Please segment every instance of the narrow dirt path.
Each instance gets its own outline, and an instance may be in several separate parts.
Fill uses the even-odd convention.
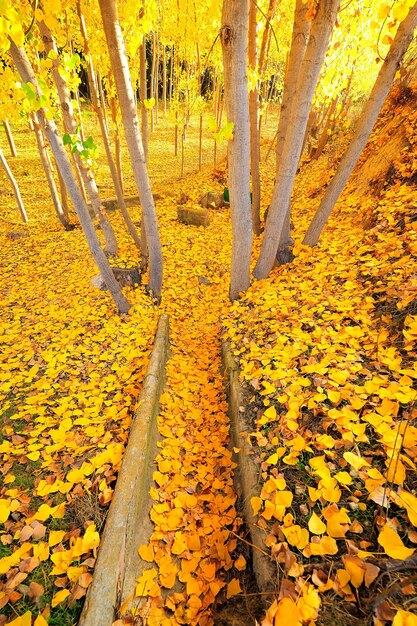
[[[161,412],[159,417],[160,447],[154,479],[159,488],[151,490],[154,501],[151,516],[155,529],[149,546],[141,548],[140,554],[150,565],[139,581],[136,590],[138,595],[148,596],[142,610],[142,615],[148,625],[197,624],[201,626],[212,624],[210,609],[217,595],[233,577],[224,573],[232,568],[237,544],[235,533],[238,529],[233,482],[234,465],[229,448],[229,423],[220,357],[220,321],[227,302],[227,271],[230,254],[228,241],[230,225],[228,211],[217,212],[207,230],[171,224],[176,215],[172,199],[166,199],[163,240],[168,248],[165,260],[165,286],[164,307],[171,317],[171,333],[172,353],[168,366],[166,389],[161,399]],[[237,580],[228,587],[228,596],[238,591]]]

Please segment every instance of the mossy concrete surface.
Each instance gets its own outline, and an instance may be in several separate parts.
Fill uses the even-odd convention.
[[[227,391],[231,424],[231,445],[240,451],[234,453],[237,466],[235,477],[236,486],[242,502],[242,512],[251,537],[253,570],[260,591],[269,591],[275,588],[277,571],[270,557],[266,555],[266,550],[264,541],[266,537],[265,531],[258,526],[256,517],[254,516],[250,500],[254,496],[258,496],[260,491],[259,480],[259,468],[253,459],[254,450],[249,441],[248,436],[252,431],[247,415],[244,389],[240,381],[240,374],[238,365],[228,342],[222,341],[222,357],[225,374],[227,381]]]
[[[124,457],[115,488],[99,550],[92,583],[88,591],[79,626],[110,626],[117,617],[119,608],[126,600],[134,595],[136,580],[140,573],[141,565],[138,548],[141,544],[147,543],[152,532],[152,528],[149,516],[151,501],[149,493],[153,470],[153,461],[157,453],[157,417],[159,410],[159,400],[165,380],[165,367],[169,352],[169,316],[164,314],[159,319],[154,345],[149,364],[144,380]]]

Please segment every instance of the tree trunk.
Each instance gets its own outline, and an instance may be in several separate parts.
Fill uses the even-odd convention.
[[[176,111],[175,114],[175,119],[174,138],[174,156],[178,156],[178,135],[179,131],[178,118],[178,111]]]
[[[9,179],[12,186],[15,197],[20,214],[24,223],[28,223],[28,218],[23,202],[17,182],[12,173],[5,157],[1,149],[0,150],[0,162],[4,169],[6,174]]]
[[[334,117],[337,104],[337,98],[334,98],[331,103],[329,109],[327,113],[327,117],[321,131],[317,146],[313,153],[311,157],[316,160],[320,157],[328,141],[329,136]]]
[[[278,127],[276,158],[276,180],[278,180],[282,163],[282,154],[290,117],[294,114],[292,107],[293,102],[300,70],[306,51],[308,43],[310,31],[310,22],[306,19],[307,5],[301,0],[296,0],[292,38],[285,75],[283,96]],[[286,213],[278,248],[277,255],[278,265],[289,263],[293,260],[292,248],[293,244],[293,240],[291,234],[291,223],[290,200],[286,209]]]
[[[102,276],[113,298],[121,313],[127,313],[130,308],[130,304],[121,291],[120,286],[114,276],[104,252],[101,247],[86,205],[77,184],[64,146],[57,127],[54,121],[47,118],[44,111],[41,107],[37,113],[41,125],[53,152],[59,169],[64,180],[85,235],[91,252]],[[33,85],[39,98],[42,94],[29,61],[23,48],[17,46],[11,39],[9,51],[11,56],[22,81]]]
[[[117,8],[114,0],[99,0],[104,29],[109,50],[112,69],[118,94],[127,145],[129,150],[133,171],[137,186],[142,209],[150,260],[150,289],[157,298],[161,297],[162,279],[162,253],[158,230],[156,211],[149,181],[139,125],[134,99],[134,95],[122,33],[118,19]]]
[[[13,136],[10,127],[10,126],[8,121],[6,117],[3,123],[3,124],[10,150],[11,156],[15,158],[16,156],[17,158],[17,152]]]
[[[276,160],[276,173],[278,177],[281,164],[284,143],[292,108],[297,82],[309,39],[310,23],[306,18],[307,5],[301,0],[296,0],[292,38],[285,75],[283,93],[278,129]]]
[[[274,264],[287,214],[294,182],[300,158],[312,100],[329,41],[335,22],[341,0],[322,0],[318,5],[317,12],[311,27],[310,37],[298,78],[296,90],[291,108],[291,114],[282,153],[282,163],[274,189],[265,229],[261,252],[254,273],[258,279],[267,277]]]
[[[381,109],[393,83],[395,75],[412,40],[414,31],[417,25],[417,1],[410,9],[406,17],[401,23],[388,53],[382,65],[375,83],[361,116],[354,136],[350,143],[348,148],[339,165],[337,172],[333,178],[305,236],[303,244],[310,246],[316,245],[323,229],[334,207],[368,140]]]
[[[96,85],[95,74],[92,56],[89,48],[88,35],[84,18],[79,0],[77,2],[77,8],[84,45],[84,54],[87,61],[87,73],[92,103],[98,118],[102,137],[109,167],[113,182],[118,204],[129,233],[134,241],[137,248],[142,252],[140,238],[138,233],[127,209],[124,199],[122,187],[120,183],[116,166],[112,154],[103,107],[104,98],[100,100]]]
[[[169,92],[170,106],[172,103],[173,96],[174,82],[174,62],[175,48],[173,44],[171,51],[171,55],[170,64],[171,62],[170,71],[170,87]]]
[[[95,83],[98,86],[99,100],[102,113],[105,124],[106,131],[107,137],[109,134],[108,127],[109,129],[109,127],[107,115],[107,110],[105,98],[103,88],[101,76],[98,72],[97,77]]]
[[[259,168],[260,162],[260,138],[258,130],[258,90],[256,85],[249,94],[250,128],[251,171],[252,187],[252,226],[254,234],[258,236],[260,233],[260,172]],[[248,55],[249,67],[254,73],[257,68],[257,8],[255,3],[250,0],[249,17],[248,48]]]
[[[274,17],[276,13],[278,1],[276,0],[270,0],[267,15],[267,19],[264,30],[262,40],[260,53],[259,58],[259,71],[261,75],[265,68],[267,54],[266,53],[270,36],[271,28],[271,21]]]
[[[82,119],[81,103],[80,102],[79,92],[78,85],[75,89],[75,94],[77,105],[78,114],[79,122],[79,126],[80,134],[82,141],[85,141],[85,137]]]
[[[117,101],[115,97],[112,97],[110,101],[110,105],[114,130],[115,157],[115,161],[118,181],[120,186],[121,193],[123,194],[123,180],[122,157],[122,151],[120,137],[119,125],[117,117]]]
[[[154,31],[152,34],[152,62],[151,66],[150,89],[150,100],[155,99],[155,77],[156,55],[156,36]],[[151,133],[154,133],[155,119],[154,106],[151,109]]]
[[[159,44],[159,40],[157,34],[155,34],[156,56],[155,79],[154,93],[155,101],[155,108],[154,106],[155,114],[155,121],[158,125],[159,107],[159,69],[160,61]]]
[[[167,75],[166,52],[166,47],[167,46],[163,45],[162,50],[163,50],[162,69],[162,89],[163,103],[163,107],[164,117],[166,116],[167,110]]]
[[[62,207],[66,218],[69,219],[69,214],[68,193],[65,184],[62,178],[61,174],[54,158],[54,160],[56,167],[57,172],[60,191],[61,201]]]
[[[59,220],[65,229],[66,230],[72,230],[73,226],[69,222],[65,214],[60,201],[48,154],[41,127],[36,113],[33,113],[30,122],[31,128],[34,132],[42,165],[44,170],[54,207],[56,213]]]
[[[314,128],[315,130],[317,126],[317,119],[318,115],[316,110],[313,108],[311,108],[309,115],[305,133],[301,152],[301,156],[302,156],[309,142],[310,136]]]
[[[203,115],[204,114],[200,113],[199,126],[199,170],[201,170],[202,166],[202,160],[203,140]]]
[[[246,291],[250,284],[250,265],[252,241],[252,220],[250,196],[250,130],[247,61],[249,0],[223,0],[222,27],[220,32],[223,54],[225,93],[225,100],[228,120],[234,124],[233,138],[229,142],[228,148],[229,166],[229,187],[232,222],[232,250],[230,296],[232,301],[238,297],[240,292]]]
[[[52,76],[57,89],[66,132],[72,135],[77,134],[77,123],[75,117],[70,93],[65,80],[61,75],[59,71],[60,62],[57,48],[51,33],[45,22],[41,21],[39,26],[46,52],[54,50],[58,56],[52,62]],[[91,171],[84,163],[79,152],[74,153],[75,160],[90,199],[92,208],[98,219],[106,241],[106,252],[110,255],[116,255],[118,250],[118,246],[114,231],[109,221],[101,209],[101,202],[95,180]]]
[[[183,129],[181,136],[181,178],[185,177],[184,176],[185,170],[185,141],[186,127],[184,124]]]
[[[145,105],[145,101],[147,100],[147,71],[146,48],[146,37],[144,34],[140,50],[140,89],[141,111],[141,126],[143,145],[146,163],[148,160],[149,130],[148,114],[148,110]]]

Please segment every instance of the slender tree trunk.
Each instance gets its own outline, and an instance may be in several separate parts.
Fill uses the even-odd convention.
[[[174,64],[175,48],[173,44],[171,51],[171,55],[170,64],[171,62],[170,69],[170,94],[169,92],[170,106],[172,103],[173,96],[174,82]]]
[[[184,176],[185,168],[185,143],[186,125],[184,125],[182,134],[181,135],[181,178],[185,177]]]
[[[24,223],[28,223],[28,218],[23,202],[17,182],[11,171],[5,156],[0,148],[0,162],[6,174],[9,179],[13,189],[14,194],[21,217]]]
[[[81,7],[80,1],[78,0],[77,7],[81,32],[84,44],[84,54],[87,61],[87,73],[93,107],[96,113],[98,118],[107,159],[119,207],[128,230],[137,248],[142,252],[140,238],[135,226],[130,216],[126,206],[123,194],[123,190],[119,180],[117,169],[112,154],[108,133],[108,128],[103,110],[104,98],[100,100],[96,85],[94,68],[92,56],[89,47],[88,35],[84,18]],[[142,267],[144,266],[144,262],[142,258]]]
[[[178,117],[178,111],[176,111],[175,114],[175,119],[174,138],[174,156],[178,156],[178,136],[179,132]]]
[[[98,219],[106,241],[106,252],[110,255],[116,255],[118,250],[118,246],[114,231],[109,221],[101,209],[101,202],[95,180],[91,171],[83,162],[80,154],[76,152],[74,155],[76,163],[89,196],[92,208]],[[77,123],[75,117],[69,90],[65,80],[61,75],[59,71],[60,62],[58,57],[52,61],[52,76],[58,92],[66,132],[72,135],[77,133]],[[50,31],[45,22],[41,21],[39,25],[46,52],[53,50],[58,53],[54,40]]]
[[[247,59],[249,0],[227,0],[223,1],[222,24],[220,35],[223,53],[225,92],[225,100],[228,120],[234,124],[233,138],[229,142],[228,150],[229,164],[229,186],[232,221],[232,251],[230,297],[232,301],[238,297],[240,292],[246,291],[250,284],[250,264],[252,241],[252,218],[250,196],[250,128]]]
[[[6,117],[3,123],[3,124],[10,150],[11,156],[15,158],[16,156],[17,158],[17,152],[13,136],[10,127],[10,126],[8,121]]]
[[[102,81],[100,73],[97,73],[97,78],[95,84],[98,86],[99,100],[102,112],[102,113],[105,123],[107,137],[109,134],[109,128],[106,103],[103,88]]]
[[[316,160],[320,157],[328,141],[330,128],[331,128],[337,104],[337,98],[334,98],[330,105],[324,125],[321,131],[317,146],[312,155],[312,158]]]
[[[265,68],[267,54],[266,54],[270,37],[271,29],[271,21],[274,17],[277,10],[278,0],[270,0],[267,15],[267,19],[264,30],[262,40],[260,53],[259,58],[259,71],[261,75]]]
[[[114,0],[99,0],[104,29],[108,46],[111,64],[119,99],[126,140],[130,155],[133,171],[139,194],[149,251],[150,267],[150,289],[157,298],[161,297],[162,279],[162,251],[159,237],[156,213],[148,175],[137,113],[135,106],[133,90],[121,28],[119,23],[116,4]]]
[[[159,118],[159,71],[160,59],[159,44],[159,40],[157,34],[155,34],[156,57],[155,78],[154,94],[155,100],[155,123],[158,124]]]
[[[123,194],[123,180],[122,157],[122,151],[120,138],[119,125],[117,117],[117,101],[115,97],[112,97],[110,101],[110,105],[114,130],[115,157],[115,160],[117,172],[117,176],[122,194]]]
[[[140,50],[140,89],[141,111],[141,126],[142,136],[145,158],[146,162],[148,162],[149,130],[148,110],[145,105],[145,101],[147,100],[147,71],[146,48],[146,37],[144,34]]]
[[[75,95],[77,104],[78,116],[78,122],[80,134],[82,141],[85,141],[85,136],[83,124],[82,119],[81,102],[80,104],[79,90],[77,86],[75,89]]]
[[[258,90],[256,85],[249,94],[250,128],[251,171],[252,187],[252,227],[255,235],[260,235],[260,172],[259,168],[260,164],[260,138],[258,130]],[[255,3],[250,0],[249,13],[248,52],[249,69],[256,73],[257,65],[257,7]]]
[[[45,174],[50,192],[56,214],[59,220],[65,229],[66,230],[72,230],[73,226],[69,222],[65,214],[59,197],[48,154],[41,127],[38,119],[36,113],[33,113],[30,122],[31,129],[33,130],[36,138],[38,149],[41,161]]]
[[[297,82],[296,92],[293,98],[292,111],[282,153],[282,164],[274,189],[265,229],[261,252],[254,273],[256,278],[265,278],[272,269],[279,245],[283,226],[285,222],[302,148],[312,100],[329,41],[335,22],[341,0],[323,0],[318,4],[317,13],[312,23],[309,41]]]
[[[179,113],[178,111],[179,103],[179,58],[178,53],[175,58],[175,89],[176,103],[177,109],[175,112],[175,119],[174,142],[174,155],[178,157],[179,131],[179,123],[178,125],[179,117]]]
[[[59,169],[58,166],[56,166],[60,190],[61,202],[62,207],[66,218],[69,219],[69,212],[68,193],[63,180]],[[56,161],[54,158],[55,163],[56,165]]]
[[[282,154],[290,117],[294,114],[292,107],[293,102],[300,70],[306,51],[308,43],[310,30],[310,23],[306,18],[307,5],[301,0],[296,0],[292,40],[285,73],[283,97],[281,107],[278,128],[276,159],[276,179],[279,179],[282,162]],[[279,265],[284,264],[292,261],[293,257],[292,252],[293,241],[291,235],[291,224],[290,201],[288,204],[277,253],[277,258]]]
[[[130,308],[130,304],[121,291],[120,286],[114,276],[104,252],[101,247],[86,205],[77,184],[64,146],[57,127],[54,121],[46,118],[45,111],[41,108],[37,113],[40,123],[50,145],[59,169],[67,187],[68,191],[84,232],[91,252],[102,276],[113,298],[121,313],[127,313]],[[22,81],[33,85],[39,98],[42,94],[29,61],[23,48],[17,46],[11,39],[9,51],[11,56]]]
[[[284,82],[283,94],[278,127],[277,149],[276,156],[276,174],[278,175],[280,169],[285,138],[292,109],[293,102],[300,70],[306,51],[309,38],[310,26],[310,22],[306,19],[307,5],[301,0],[296,0],[295,12],[291,46],[288,58]]]
[[[305,236],[303,243],[310,246],[316,245],[327,221],[368,140],[381,109],[394,80],[395,75],[412,40],[414,31],[417,25],[417,2],[415,2],[405,19],[401,23],[388,53],[382,65],[375,83],[361,116],[354,136],[350,143],[348,148],[339,165],[337,172],[333,178]]]
[[[167,109],[167,75],[166,52],[166,47],[164,44],[162,47],[163,54],[162,65],[162,88],[163,94],[162,92],[163,100],[163,107],[164,117],[166,117]]]
[[[202,158],[203,138],[203,115],[201,112],[200,116],[199,125],[199,170],[201,170],[202,166]]]
[[[74,91],[75,95],[75,99],[77,104],[78,120],[79,133],[81,138],[84,143],[85,140],[85,136],[83,123],[82,116],[81,104],[80,99],[79,90],[78,86],[76,86]],[[70,43],[70,49],[72,55],[73,53],[73,45],[71,41]],[[66,16],[67,25],[68,27],[68,21]],[[83,192],[85,196],[85,189]]]
[[[307,146],[313,129],[316,128],[317,116],[317,111],[313,108],[311,108],[309,115],[305,133],[301,152],[301,156],[302,156]]]
[[[150,98],[155,100],[155,77],[156,55],[156,36],[154,32],[152,34],[152,63],[151,67],[150,90]],[[155,132],[154,131],[155,121],[154,107],[152,107],[151,112],[151,133]]]

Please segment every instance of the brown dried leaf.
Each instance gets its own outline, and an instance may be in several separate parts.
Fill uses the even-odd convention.
[[[31,581],[29,585],[29,598],[37,603],[38,603],[41,597],[44,593],[44,587],[40,584],[34,581]]]
[[[92,574],[88,573],[84,573],[82,574],[81,574],[78,580],[78,584],[85,589],[87,589],[89,585],[90,585],[93,578]]]
[[[9,589],[13,589],[16,587],[27,578],[27,574],[23,572],[17,572],[11,579],[10,578],[5,586]]]
[[[20,542],[24,542],[30,539],[34,533],[34,529],[30,526],[26,526],[21,530],[19,540]]]
[[[37,540],[42,538],[45,536],[46,532],[46,528],[47,527],[35,520],[31,525],[34,530],[33,536],[33,540]]]
[[[365,570],[365,574],[364,578],[365,586],[369,588],[370,586],[374,581],[377,577],[380,571],[380,568],[375,565],[368,563],[364,561],[362,565],[363,566]]]
[[[30,573],[39,565],[40,561],[38,557],[30,557],[28,558],[23,560],[19,565],[19,570],[22,572]]]

